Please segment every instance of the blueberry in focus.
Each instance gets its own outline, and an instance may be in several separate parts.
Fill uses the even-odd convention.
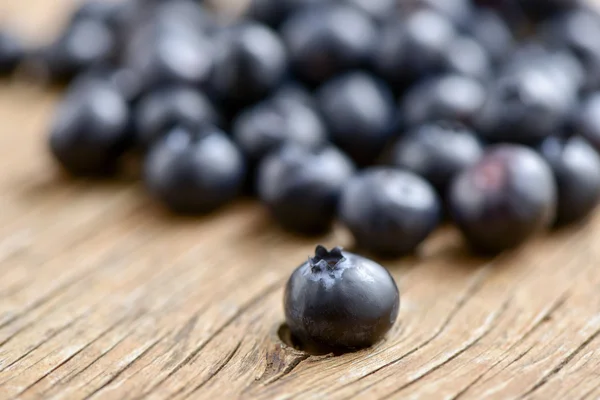
[[[306,347],[339,351],[359,349],[372,346],[382,339],[395,323],[399,311],[400,299],[398,288],[393,278],[384,267],[364,257],[335,248],[328,252],[323,246],[318,246],[314,256],[295,270],[287,283],[284,296],[284,306],[287,324],[294,338]]]
[[[4,75],[12,73],[24,58],[25,54],[25,50],[23,45],[19,39],[11,33],[7,31],[0,31],[0,75]]]
[[[556,183],[551,169],[544,159],[533,150],[521,145],[503,144],[492,147],[479,162],[464,171],[455,178],[449,191],[448,198],[451,214],[467,241],[475,250],[486,253],[496,253],[517,247],[536,234],[550,226],[555,218],[557,202]]]
[[[223,107],[236,110],[263,99],[276,89],[282,82],[287,72],[287,58],[285,46],[276,33],[267,27],[257,23],[247,22],[242,22],[237,25],[227,29],[217,36],[215,46],[216,51],[213,70],[210,81],[210,87],[217,99],[222,103]]]
[[[394,15],[385,23],[373,53],[373,64],[375,71],[387,81],[388,81],[394,90],[402,89],[417,79],[444,71],[447,48],[456,36],[456,30],[452,23],[442,15],[432,10],[424,9],[411,13],[404,17]]]
[[[563,225],[583,220],[593,211],[600,201],[600,156],[586,140],[580,137],[562,138],[550,137],[540,145],[539,150],[552,169],[556,180],[558,192],[558,202],[556,218],[556,225]]]
[[[472,131],[459,124],[448,122],[441,122],[437,123],[427,123],[413,129],[400,138],[393,148],[392,153],[392,162],[395,166],[409,170],[423,177],[434,186],[441,195],[445,195],[447,188],[457,174],[476,163],[482,157],[484,150],[480,141]]]
[[[394,97],[384,83],[363,72],[352,72],[329,81],[318,90],[317,97],[320,110],[330,134],[332,140],[359,165],[368,165],[378,158],[393,133],[394,113]]]
[[[331,227],[336,214],[336,209],[342,188],[353,175],[355,170],[353,164],[342,152],[331,146],[326,145],[309,147],[298,145],[287,145],[269,154],[261,163],[258,172],[258,194],[261,201],[269,210],[277,222],[283,227],[293,232],[308,234],[319,234],[327,232]]]
[[[406,127],[416,126],[427,122],[439,120],[448,120],[459,121],[470,126],[478,116],[486,100],[486,88],[478,81],[461,75],[449,74],[421,81],[417,83],[407,91],[401,102],[400,111],[400,122]]]
[[[300,100],[280,95],[266,101],[244,111],[233,121],[232,133],[235,141],[251,163],[259,162],[266,154],[286,143],[292,143],[310,146],[321,144],[327,142],[327,132],[323,122],[317,112]]]
[[[146,148],[165,134],[172,128],[176,126],[182,126],[194,130],[203,126],[216,124],[220,121],[217,112],[208,98],[199,91],[191,87],[177,85],[159,89],[148,93],[140,99],[134,110],[134,123],[138,145],[142,148]]]
[[[337,75],[346,71],[367,66],[370,60],[373,48],[377,40],[377,30],[374,23],[361,11],[349,5],[325,2],[324,4],[304,9],[293,15],[281,28],[282,37],[288,48],[292,70],[302,81],[312,86],[316,86]]]
[[[412,172],[386,167],[371,167],[352,178],[343,189],[338,210],[339,219],[352,233],[358,246],[375,254],[387,257],[404,255],[413,252],[430,235],[440,222],[441,216],[441,206],[440,201],[433,187],[426,181]]]
[[[196,214],[209,212],[233,200],[239,193],[243,186],[246,172],[243,157],[237,148],[223,132],[213,128],[202,128],[193,130],[176,127],[152,147],[144,162],[144,178],[145,184],[152,196],[162,203],[173,212],[185,214]]]
[[[130,147],[132,140],[132,135],[129,128],[130,116],[128,105],[120,93],[110,85],[100,83],[96,81],[81,82],[72,88],[60,104],[52,124],[49,141],[50,148],[55,158],[64,169],[75,175],[103,175],[115,172],[120,156]]]

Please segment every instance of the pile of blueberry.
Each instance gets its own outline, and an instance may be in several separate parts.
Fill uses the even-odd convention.
[[[491,254],[516,247],[541,230],[585,220],[600,199],[600,14],[576,0],[252,0],[244,16],[231,19],[197,0],[84,0],[69,20],[64,31],[51,44],[28,50],[7,32],[0,34],[0,72],[7,74],[23,63],[24,69],[53,82],[69,83],[50,130],[49,141],[53,156],[66,171],[77,176],[113,176],[122,170],[124,159],[139,155],[143,161],[142,176],[149,193],[173,212],[188,214],[208,213],[244,193],[256,195],[280,225],[291,232],[310,235],[326,233],[337,220],[350,230],[358,248],[382,256],[400,256],[414,251],[447,216],[454,221],[473,249]]]

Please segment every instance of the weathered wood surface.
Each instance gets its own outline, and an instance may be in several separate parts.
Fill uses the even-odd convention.
[[[523,399],[600,399],[600,217],[583,227],[547,236],[512,254],[489,260],[469,258],[456,232],[448,227],[429,242],[419,257],[387,264],[402,288],[401,318],[386,341],[369,350],[342,356],[307,356],[284,346],[275,334],[283,320],[281,301],[283,284],[293,268],[310,254],[316,242],[292,238],[275,229],[255,204],[238,204],[214,216],[195,221],[168,217],[147,200],[139,183],[96,184],[66,181],[57,174],[45,150],[46,129],[57,95],[23,83],[2,83],[0,89],[0,399],[88,399],[282,398]],[[5,0],[0,3],[0,16],[6,22],[23,24],[24,32],[41,35],[54,29],[67,7],[68,0]],[[340,231],[322,240],[327,245],[348,243],[347,235]]]

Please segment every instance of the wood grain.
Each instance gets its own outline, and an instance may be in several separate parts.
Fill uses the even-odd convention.
[[[494,259],[474,259],[465,252],[459,236],[452,228],[443,228],[416,257],[386,263],[402,289],[402,304],[399,322],[385,341],[371,349],[341,356],[309,356],[290,348],[278,339],[277,332],[283,320],[282,288],[291,271],[311,253],[316,241],[290,237],[272,226],[257,203],[239,203],[215,215],[201,219],[181,219],[168,216],[147,199],[140,184],[128,182],[98,184],[61,179],[46,152],[45,135],[58,95],[22,82],[5,82],[0,85],[0,399],[207,399],[360,398],[445,399],[600,399],[600,247],[600,215],[586,225],[543,237],[520,250]],[[39,39],[54,31],[69,5],[67,0],[24,0],[0,2],[0,18]],[[349,245],[348,235],[340,229],[319,241],[327,245]]]

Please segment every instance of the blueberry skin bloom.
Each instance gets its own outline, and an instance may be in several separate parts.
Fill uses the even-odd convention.
[[[298,145],[288,145],[272,153],[263,160],[258,171],[258,191],[260,199],[264,203],[281,226],[291,231],[306,234],[320,234],[329,230],[336,214],[336,209],[341,191],[345,183],[351,178],[355,171],[353,163],[341,152],[332,146],[320,146],[310,148]]]
[[[393,96],[384,83],[362,72],[353,72],[341,76],[327,83],[321,87],[317,95],[320,111],[329,130],[332,141],[348,154],[358,165],[368,165],[377,159],[393,134],[394,110]]]
[[[146,158],[144,168],[144,180],[151,194],[175,213],[189,214],[206,213],[221,206],[235,198],[244,184],[245,170],[244,160],[240,152],[225,134],[215,129],[204,129],[192,131],[181,128],[176,128],[154,145]]]
[[[413,251],[430,235],[440,222],[441,216],[441,206],[440,201],[434,189],[427,181],[411,172],[385,167],[372,167],[355,176],[345,187],[342,193],[338,210],[338,217],[351,231],[358,246],[381,256],[390,257],[403,255]]]
[[[492,147],[478,163],[464,171],[455,179],[449,191],[449,204],[451,214],[466,239],[474,249],[486,253],[495,253],[514,248],[520,245],[537,233],[550,226],[555,217],[557,197],[556,192],[556,184],[550,167],[534,150],[518,145],[503,144]]]
[[[600,201],[600,156],[585,139],[579,137],[565,138],[549,137],[539,147],[540,152],[553,170],[558,189],[558,205],[556,219],[556,225],[563,225],[583,220],[593,211]]]
[[[115,172],[120,157],[129,147],[133,139],[129,126],[129,109],[124,98],[112,85],[89,80],[79,82],[71,87],[65,98],[59,106],[51,128],[49,142],[52,153],[57,161],[69,172],[75,175],[106,175]]]
[[[316,255],[294,271],[287,284],[284,297],[284,306],[287,324],[295,338],[305,345],[311,345],[321,348],[341,350],[352,350],[371,346],[383,338],[393,325],[397,318],[400,302],[399,291],[393,278],[384,267],[363,257],[335,248],[329,252],[323,246],[317,246]]]

